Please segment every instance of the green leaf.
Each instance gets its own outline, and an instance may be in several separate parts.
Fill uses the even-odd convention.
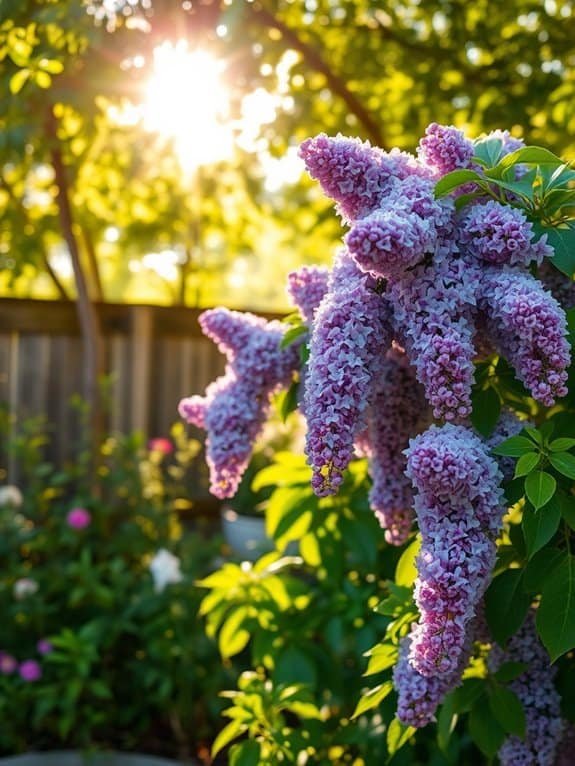
[[[391,644],[378,644],[370,650],[368,666],[364,676],[370,676],[384,671],[395,665],[398,655],[398,648]]]
[[[487,590],[485,596],[485,614],[491,633],[496,641],[503,646],[507,639],[517,631],[522,624],[529,607],[531,599],[523,590],[522,577],[523,571],[519,569],[509,569],[496,577]]]
[[[570,494],[559,493],[559,500],[561,509],[561,513],[564,520],[571,529],[575,531],[575,497]]]
[[[537,510],[546,505],[553,496],[555,492],[557,484],[555,478],[545,471],[535,471],[527,476],[525,483],[525,489],[527,497],[534,507]]]
[[[375,708],[390,694],[393,689],[393,682],[389,680],[372,689],[362,696],[358,702],[354,712],[351,718],[354,719],[358,717],[367,711]]]
[[[241,627],[243,623],[249,616],[249,610],[247,606],[241,606],[234,609],[234,610],[224,623],[221,628],[218,639],[218,644],[220,652],[223,658],[228,658],[237,654],[243,650],[249,641],[250,637],[249,631]]]
[[[540,461],[541,457],[540,453],[534,452],[529,452],[524,454],[518,459],[515,470],[514,478],[524,476],[528,474],[536,468]]]
[[[543,446],[544,442],[544,438],[542,434],[538,429],[531,427],[524,427],[523,430],[538,446]]]
[[[417,569],[415,563],[421,547],[421,538],[418,536],[403,552],[398,562],[395,573],[395,583],[400,586],[412,588],[417,576]]]
[[[437,719],[437,740],[440,750],[445,754],[448,752],[449,742],[458,720],[458,716],[453,707],[453,698],[449,694],[445,699],[440,709]]]
[[[561,437],[552,441],[549,445],[549,450],[552,452],[563,452],[572,448],[575,444],[575,438],[565,437]]]
[[[493,758],[496,754],[501,746],[505,738],[505,732],[492,713],[490,705],[486,704],[484,699],[479,699],[474,705],[471,711],[469,719],[469,733],[472,739],[480,750],[489,758]]]
[[[483,694],[485,690],[485,683],[482,679],[476,678],[470,678],[464,680],[462,684],[449,695],[452,700],[453,709],[455,713],[464,713],[470,711],[474,704]]]
[[[562,227],[545,227],[544,231],[547,235],[547,240],[554,250],[554,255],[551,260],[555,267],[571,279],[573,279],[575,272],[575,231],[572,225]]]
[[[230,753],[229,766],[261,766],[260,751],[260,744],[255,740],[246,740],[246,741],[234,746],[230,749]]]
[[[246,730],[247,726],[239,720],[232,720],[218,733],[212,745],[211,754],[213,758],[234,739],[241,735]]]
[[[29,78],[31,73],[31,70],[27,68],[22,68],[13,75],[10,79],[9,86],[10,92],[14,95],[18,94],[21,90]]]
[[[400,722],[397,718],[394,718],[389,725],[386,738],[389,757],[391,757],[403,747],[416,731],[415,727],[410,726],[406,726]]]
[[[558,529],[561,517],[560,502],[554,497],[546,506],[544,509],[537,511],[532,510],[527,504],[524,509],[523,514],[522,525],[526,546],[526,551],[529,559],[549,542]]]
[[[546,580],[552,573],[555,566],[563,559],[563,552],[554,547],[544,547],[531,557],[524,571],[523,586],[526,592],[532,594],[540,593]]]
[[[502,170],[506,170],[517,164],[530,164],[543,165],[547,164],[556,165],[564,165],[563,160],[545,148],[537,146],[526,146],[506,155],[501,159],[496,167]]]
[[[488,168],[494,167],[500,160],[503,149],[503,142],[501,138],[493,137],[485,137],[474,140],[474,160]]]
[[[536,623],[539,635],[553,662],[558,659],[561,655],[575,647],[575,557],[565,552],[563,561],[558,564],[544,585],[541,596],[541,600],[536,617]]]
[[[304,335],[308,333],[308,327],[304,324],[301,324],[290,327],[284,334],[280,342],[280,349],[284,349],[292,345],[295,341],[299,339]]]
[[[482,176],[475,171],[466,169],[459,169],[451,172],[442,177],[437,183],[435,187],[435,194],[436,198],[442,197],[450,193],[460,186],[473,181],[479,181],[484,180]]]
[[[478,387],[474,387],[471,398],[472,402],[472,409],[471,420],[473,425],[480,434],[485,437],[489,437],[493,431],[499,419],[501,411],[501,400],[494,388],[490,387],[483,389]]]
[[[500,683],[507,683],[517,678],[527,670],[528,666],[527,664],[522,662],[510,661],[503,663],[495,673],[494,676]]]
[[[575,479],[575,457],[567,452],[552,452],[548,457],[551,464],[557,471],[568,478]]]
[[[526,719],[523,707],[517,696],[513,691],[498,684],[494,684],[489,689],[489,702],[491,710],[496,720],[507,733],[523,738],[525,734]]]
[[[492,449],[492,452],[497,455],[515,457],[519,457],[524,454],[533,450],[533,442],[526,437],[520,436],[514,436],[507,439]]]
[[[289,415],[297,409],[298,405],[299,382],[294,381],[288,389],[283,395],[280,400],[279,413],[282,420],[285,423]]]

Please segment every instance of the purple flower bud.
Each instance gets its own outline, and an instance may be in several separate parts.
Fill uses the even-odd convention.
[[[27,660],[21,663],[18,669],[19,674],[22,679],[27,682],[37,682],[42,676],[42,669],[40,665],[37,661],[30,659],[32,660]]]
[[[75,507],[69,511],[66,517],[67,524],[73,529],[80,530],[87,528],[91,523],[91,514],[87,509],[80,507]]]

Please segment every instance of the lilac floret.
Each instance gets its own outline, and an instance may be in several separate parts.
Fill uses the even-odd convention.
[[[406,472],[416,489],[415,507],[422,539],[421,549],[417,561],[418,575],[415,588],[415,599],[422,616],[412,635],[410,660],[417,671],[426,676],[434,676],[452,672],[457,666],[465,645],[468,625],[488,583],[496,552],[495,540],[500,530],[504,510],[499,469],[480,438],[467,428],[448,424],[442,427],[433,426],[410,442]]]
[[[410,534],[414,517],[413,506],[413,493],[411,483],[405,474],[407,460],[404,453],[410,439],[428,418],[428,411],[422,389],[416,381],[414,370],[409,364],[404,351],[394,346],[388,353],[382,369],[375,382],[375,392],[367,416],[368,423],[362,446],[369,459],[369,472],[372,479],[372,485],[369,495],[370,505],[385,532],[386,541],[393,545],[402,545]]]
[[[313,470],[312,487],[318,496],[335,493],[342,481],[344,471],[352,457],[355,436],[363,427],[363,416],[368,406],[373,375],[377,369],[378,357],[382,358],[391,342],[385,304],[380,295],[370,287],[368,278],[359,270],[344,250],[339,256],[332,277],[330,288],[315,315],[310,345],[310,356],[305,383],[304,406],[308,427],[306,443],[306,453]]]
[[[280,350],[280,343],[287,326],[276,321],[268,322],[249,313],[243,314],[220,308],[204,312],[200,318],[200,324],[205,334],[217,343],[218,347],[227,357],[226,373],[208,386],[204,397],[194,396],[181,400],[178,411],[186,421],[207,430],[206,452],[210,475],[210,491],[220,499],[234,496],[250,459],[254,443],[261,431],[269,411],[270,395],[289,384],[298,366],[298,350],[294,345]]]
[[[329,137],[324,133],[303,142],[298,151],[311,177],[319,181],[325,194],[337,202],[337,209],[345,220],[352,221],[364,216],[376,209],[387,190],[389,180],[396,178],[402,179],[412,174],[425,174],[411,155],[395,150],[388,153],[361,140],[341,136]]]
[[[518,377],[530,391],[533,397],[547,406],[553,406],[556,399],[566,395],[567,370],[570,363],[570,348],[567,337],[567,327],[565,313],[553,296],[542,287],[541,283],[529,274],[516,270],[502,270],[492,267],[483,270],[478,299],[479,308],[484,312],[488,332],[515,369]]]
[[[523,763],[532,766],[553,766],[564,729],[560,707],[560,697],[554,686],[553,680],[557,672],[556,667],[552,666],[548,655],[537,636],[534,619],[534,613],[530,613],[522,627],[509,641],[504,650],[498,647],[494,647],[489,658],[490,669],[495,672],[500,665],[507,661],[526,663],[526,670],[509,684],[509,688],[516,694],[524,708],[526,720],[526,729],[524,741],[515,735],[507,737],[498,753],[502,766],[518,766]]]
[[[536,241],[532,241],[534,237],[533,226],[527,219],[523,211],[508,205],[503,205],[492,199],[485,203],[473,206],[462,218],[459,229],[459,242],[470,255],[491,264],[506,265],[527,265],[533,262],[539,265],[545,257],[553,256],[553,249],[548,243],[545,235]]]
[[[467,139],[462,131],[452,126],[444,126],[432,122],[426,129],[425,136],[421,139],[417,150],[418,158],[438,175],[442,176],[456,169],[471,167],[474,153],[473,143]]]
[[[305,266],[288,274],[287,292],[293,304],[297,307],[306,323],[311,323],[316,310],[319,306],[328,289],[329,271],[326,267]]]

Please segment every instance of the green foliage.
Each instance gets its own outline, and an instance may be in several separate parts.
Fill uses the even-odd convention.
[[[150,750],[174,756],[213,736],[221,705],[216,695],[235,675],[221,666],[215,644],[206,637],[197,615],[202,594],[194,580],[210,571],[219,543],[206,540],[205,532],[184,530],[177,511],[185,490],[182,479],[199,446],[188,442],[180,425],[175,427],[170,439],[153,441],[149,450],[138,435],[106,438],[100,449],[100,496],[86,489],[85,462],[79,452],[76,465],[59,470],[42,461],[40,448],[46,437],[37,421],[15,424],[12,438],[7,437],[4,420],[1,433],[21,468],[22,504],[5,494],[0,506],[0,606],[3,617],[0,650],[20,662],[33,659],[41,664],[41,679],[28,682],[16,672],[0,674],[0,753],[8,755],[30,748],[108,748]],[[169,573],[165,582],[152,575],[150,565],[162,548],[181,559],[182,571]],[[76,506],[90,513],[88,525],[81,529],[71,526],[66,516]],[[38,647],[38,641],[49,641],[47,653]]]

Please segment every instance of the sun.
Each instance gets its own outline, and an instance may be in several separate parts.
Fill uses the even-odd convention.
[[[215,57],[205,50],[189,48],[188,43],[182,40],[176,43],[166,42],[154,49],[153,73],[147,84],[144,101],[142,105],[143,123],[145,127],[173,140],[176,153],[183,169],[192,172],[200,166],[229,158],[232,152],[234,140],[233,127],[229,117],[229,94],[222,79],[223,65]]]

